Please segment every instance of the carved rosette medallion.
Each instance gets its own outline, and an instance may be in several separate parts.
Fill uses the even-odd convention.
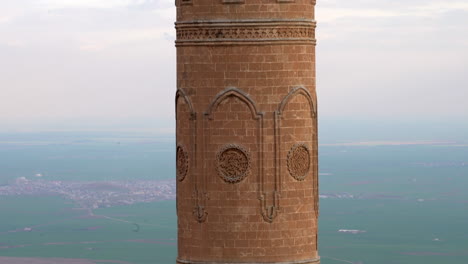
[[[176,163],[177,169],[177,179],[182,182],[185,178],[188,172],[188,166],[189,168],[188,159],[188,154],[184,147],[182,145],[178,145],[177,148],[176,152],[176,156],[177,164]]]
[[[217,155],[217,160],[216,158],[217,166],[216,164],[218,174],[225,182],[230,183],[237,183],[241,181],[249,174],[250,166],[251,161],[249,152],[241,146],[234,144],[229,144],[220,149]]]
[[[310,171],[311,163],[310,151],[306,144],[302,143],[294,145],[290,150],[287,156],[287,162],[288,170],[291,176],[297,180],[300,181],[304,180],[307,175]]]

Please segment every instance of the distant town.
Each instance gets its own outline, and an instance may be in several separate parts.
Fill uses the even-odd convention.
[[[29,179],[25,177],[18,178],[12,183],[0,186],[0,196],[60,196],[73,201],[83,209],[93,209],[110,207],[118,205],[129,205],[137,203],[142,203],[165,200],[174,200],[176,196],[176,190],[175,181],[170,180],[164,181],[133,181],[79,182],[57,181],[50,181],[44,180],[40,174],[37,174],[35,179]]]
[[[91,181],[85,182],[63,181],[49,181],[43,178],[43,174],[36,174],[35,177],[28,178],[24,177],[20,177],[8,184],[0,185],[0,196],[59,196],[71,200],[76,203],[79,208],[86,209],[92,214],[92,209],[113,207],[119,205],[130,205],[138,203],[145,203],[166,200],[176,200],[176,184],[175,180],[164,180],[158,181],[146,180],[124,181]],[[409,198],[403,196],[378,193],[355,194],[347,193],[320,193],[320,199],[389,199],[404,200]],[[368,182],[357,182],[350,185],[365,184]],[[330,175],[327,173],[321,173],[321,175]]]

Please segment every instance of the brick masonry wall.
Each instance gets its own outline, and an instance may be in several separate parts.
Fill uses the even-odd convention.
[[[257,19],[264,18],[269,19],[274,18],[297,19],[314,17],[314,12],[315,0],[187,0],[176,0],[177,12],[177,21],[194,20],[219,19],[250,19],[254,18]]]
[[[282,28],[295,30],[297,25],[283,27],[280,22],[266,25],[271,29],[259,43],[260,35],[240,35],[249,42],[237,42],[238,33],[244,25],[237,24],[239,18],[260,19],[260,24],[250,25],[256,30],[265,26],[264,17],[313,19],[313,1],[299,0],[281,3],[277,0],[224,4],[222,0],[194,0],[183,3],[178,0],[178,19],[230,19],[236,27],[227,26],[228,30],[238,32],[228,38],[218,39],[216,32],[209,36],[198,37],[196,42],[185,43],[179,42],[177,46],[177,92],[176,96],[177,128],[177,175],[178,255],[179,263],[318,263],[317,240],[318,198],[317,131],[315,80],[315,43],[306,33],[291,34],[286,31],[281,41],[267,35]],[[249,12],[249,8],[265,10],[264,14]],[[314,24],[300,26],[314,31]],[[205,25],[191,27],[197,30],[205,30]]]

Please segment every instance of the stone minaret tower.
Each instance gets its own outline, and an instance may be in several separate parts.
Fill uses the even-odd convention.
[[[176,0],[177,12],[177,91],[175,96],[177,127],[177,172],[178,264],[264,263],[315,264],[320,262],[317,247],[318,191],[317,105],[315,81],[315,27],[314,12],[315,0]]]

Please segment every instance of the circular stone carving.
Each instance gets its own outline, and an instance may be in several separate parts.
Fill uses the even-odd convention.
[[[225,146],[218,152],[217,157],[217,171],[220,177],[225,181],[229,183],[237,183],[241,181],[248,175],[250,167],[250,156],[248,152],[243,147],[234,144],[230,144]]]
[[[310,158],[310,152],[308,146],[303,143],[295,144],[290,150],[287,157],[287,164],[290,175],[296,179],[296,180],[300,181],[304,180],[310,170],[311,161]]]
[[[185,178],[187,174],[188,170],[188,154],[184,147],[178,144],[176,153],[177,167],[177,178],[179,181],[183,181]]]

